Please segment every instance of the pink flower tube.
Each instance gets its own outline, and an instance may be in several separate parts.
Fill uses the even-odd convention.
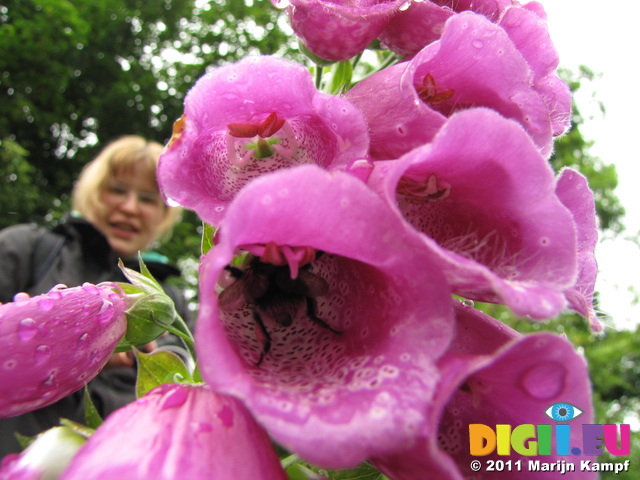
[[[577,272],[577,227],[572,214],[558,197],[553,171],[520,126],[490,110],[478,108],[460,112],[450,118],[431,143],[413,150],[397,160],[375,162],[368,184],[386,198],[388,203],[423,235],[425,244],[439,254],[447,266],[443,268],[454,293],[475,300],[505,304],[519,315],[528,315],[536,319],[546,319],[558,314],[566,305],[564,291],[575,284]]]
[[[72,288],[54,288],[46,294],[30,297],[25,294],[17,294],[13,302],[0,305],[0,418],[12,417],[49,405],[81,388],[101,371],[126,330],[127,325],[124,312],[127,308],[124,296],[114,290],[116,286],[110,282],[97,285],[87,284]]]
[[[431,141],[448,117],[459,111],[476,107],[487,107],[521,124],[545,157],[551,153],[553,144],[552,120],[556,118],[561,110],[568,119],[570,105],[558,106],[557,101],[550,106],[548,99],[535,88],[531,67],[504,29],[481,16],[470,12],[454,15],[447,22],[441,39],[425,47],[409,61],[383,70],[363,80],[345,94],[346,98],[362,111],[369,126],[371,156],[375,159],[394,159],[414,148]]]
[[[327,172],[315,166],[302,166],[257,178],[237,195],[220,227],[219,243],[206,255],[201,266],[200,300],[201,306],[195,335],[202,375],[214,389],[239,397],[276,441],[311,462],[327,468],[351,468],[374,454],[392,451],[410,443],[424,421],[438,378],[435,363],[447,347],[453,324],[449,288],[437,262],[416,233],[405,225],[374,192],[359,180],[341,172]],[[235,252],[248,255],[242,264],[232,263]]]
[[[143,397],[111,414],[82,447],[61,476],[60,480],[122,479],[151,480],[161,479],[168,480],[217,478],[244,480],[287,480],[268,436],[238,400],[212,392],[207,387],[166,384],[158,387]]]
[[[346,60],[362,52],[378,35],[387,25],[391,19],[399,10],[405,0],[368,0],[346,1],[324,0],[293,0],[287,1],[271,0],[275,6],[288,5],[287,12],[292,28],[296,34],[313,54],[325,60],[332,61],[341,61]]]
[[[318,92],[308,71],[301,65],[274,57],[257,56],[246,58],[235,64],[219,67],[201,78],[187,95],[184,116],[176,125],[173,139],[160,159],[158,174],[159,184],[164,195],[175,202],[194,210],[207,222],[218,225],[235,194],[249,181],[266,173],[302,164],[315,164],[328,170],[342,168],[355,158],[366,156],[368,149],[368,138],[365,122],[360,112],[346,100]]]
[[[594,422],[589,377],[586,362],[564,338],[546,333],[523,336],[496,320],[470,306],[456,305],[456,333],[449,350],[439,363],[442,375],[429,423],[412,448],[393,455],[371,459],[374,464],[393,480],[421,480],[427,478],[446,480],[462,480],[468,478],[491,480],[497,477],[513,480],[555,479],[561,474],[557,471],[536,471],[528,467],[529,460],[553,463],[564,460],[580,466],[580,461],[595,459],[577,450],[583,446],[582,425]],[[573,417],[564,422],[571,427],[566,439],[559,441],[556,431],[548,431],[554,438],[550,442],[531,440],[520,448],[529,448],[527,455],[520,456],[509,445],[509,456],[500,455],[495,447],[482,456],[472,454],[471,425],[483,425],[495,431],[497,425],[510,425],[512,430],[521,425],[533,425],[532,436],[544,434],[535,431],[538,425],[548,425],[551,430],[558,422],[549,415],[550,406],[568,403],[578,408]],[[578,469],[563,473],[562,478],[593,480],[598,474]],[[488,470],[489,461],[511,460],[513,468],[497,472]],[[473,443],[478,448],[479,440],[476,428]],[[475,461],[480,462],[481,470],[472,470]],[[512,462],[522,459],[521,469]]]

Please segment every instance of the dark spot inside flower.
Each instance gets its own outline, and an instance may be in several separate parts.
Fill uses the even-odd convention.
[[[427,177],[426,181],[413,178],[406,176],[402,177],[399,182],[396,190],[398,194],[402,195],[407,202],[414,203],[426,203],[430,201],[442,200],[449,197],[451,188],[443,182],[438,179],[436,175],[432,174]]]
[[[423,79],[421,84],[419,83],[415,83],[415,88],[420,99],[428,105],[432,107],[439,105],[451,99],[455,93],[455,89],[450,89],[442,90],[442,88],[438,86],[435,79],[431,73],[427,73]]]
[[[342,334],[317,315],[317,298],[327,294],[329,286],[325,279],[309,271],[311,264],[323,254],[310,247],[299,247],[279,246],[272,242],[259,247],[260,253],[247,255],[244,268],[229,265],[225,268],[236,280],[219,294],[218,300],[221,311],[232,311],[240,304],[249,304],[256,327],[256,337],[264,347],[255,366],[260,366],[271,349],[272,339],[266,324],[288,327],[292,325],[300,311],[304,311],[305,316],[317,325],[336,334]]]

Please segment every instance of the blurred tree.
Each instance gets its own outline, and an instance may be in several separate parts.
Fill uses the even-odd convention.
[[[581,172],[589,179],[589,183],[594,193],[600,229],[604,231],[608,230],[615,234],[623,230],[622,218],[625,212],[614,191],[618,184],[617,172],[614,165],[606,165],[600,158],[592,156],[589,151],[594,142],[585,140],[580,130],[584,120],[577,106],[574,101],[573,108],[572,127],[568,133],[556,140],[554,153],[551,162],[556,171],[560,171],[564,167],[571,167]],[[594,80],[596,74],[586,67],[582,65],[577,73],[567,70],[561,70],[561,76],[568,84],[574,94],[580,87],[582,82]],[[603,115],[605,112],[604,105],[600,104]]]
[[[0,228],[17,222],[54,220],[69,207],[68,194],[79,171],[104,143],[120,135],[135,133],[164,143],[170,137],[173,120],[181,115],[184,96],[196,79],[208,69],[224,62],[232,62],[247,54],[272,54],[287,48],[289,38],[276,25],[281,13],[267,1],[193,0],[7,0],[0,5],[0,139],[2,150],[0,177],[10,179],[0,192],[0,203],[3,207]],[[28,189],[29,202],[18,203]],[[22,168],[17,170],[17,151],[21,157]]]

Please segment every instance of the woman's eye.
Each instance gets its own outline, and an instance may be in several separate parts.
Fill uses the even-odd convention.
[[[557,403],[551,406],[544,412],[548,417],[555,421],[562,422],[567,422],[573,420],[578,417],[584,412],[576,406],[566,403]]]
[[[138,194],[138,198],[141,203],[149,204],[153,204],[153,205],[157,204],[161,202],[160,196],[158,194],[147,192],[141,192]]]
[[[108,183],[107,186],[107,192],[112,194],[119,195],[127,195],[129,190],[125,185],[118,183],[113,182],[115,183]]]

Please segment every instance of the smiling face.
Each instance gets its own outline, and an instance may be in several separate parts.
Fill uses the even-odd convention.
[[[99,197],[101,207],[93,219],[94,226],[103,233],[112,249],[122,258],[134,257],[139,251],[144,250],[154,241],[160,232],[158,227],[165,218],[167,211],[158,190],[157,183],[151,171],[141,162],[137,162],[125,169],[120,169],[107,178]]]

